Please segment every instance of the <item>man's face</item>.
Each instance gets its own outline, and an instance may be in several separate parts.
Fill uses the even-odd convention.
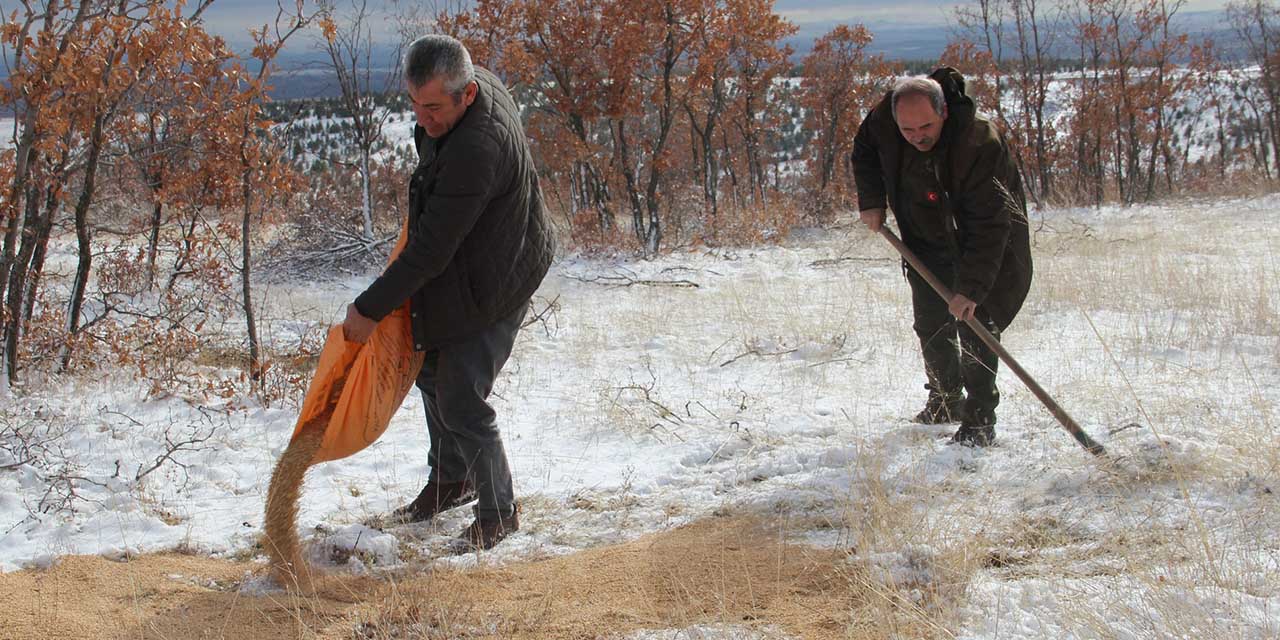
[[[935,112],[931,102],[926,96],[916,95],[905,96],[898,102],[896,110],[896,121],[902,135],[911,145],[923,152],[928,152],[935,146],[941,133],[946,116],[945,106],[941,115]]]
[[[411,100],[417,123],[425,129],[428,136],[435,138],[440,138],[450,131],[461,119],[469,106],[474,102],[478,88],[476,82],[472,81],[465,86],[460,96],[450,95],[445,88],[445,78],[436,77],[417,87],[409,85],[408,94]]]

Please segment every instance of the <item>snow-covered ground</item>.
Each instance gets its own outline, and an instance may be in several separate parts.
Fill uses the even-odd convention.
[[[335,571],[366,571],[413,562],[465,565],[567,554],[724,513],[785,514],[796,538],[818,546],[844,548],[878,580],[909,595],[958,579],[956,637],[1272,638],[1280,634],[1280,453],[1275,406],[1280,394],[1280,196],[1125,208],[1053,210],[1034,214],[1036,281],[1025,309],[1004,337],[1005,345],[1063,406],[1120,460],[1106,466],[1085,453],[1005,368],[996,447],[980,450],[945,445],[951,427],[923,427],[907,422],[925,398],[906,285],[888,246],[858,227],[798,232],[780,247],[686,251],[652,260],[562,258],[534,300],[538,311],[554,300],[558,308],[524,331],[494,394],[522,506],[522,530],[482,558],[445,554],[448,539],[470,521],[465,509],[447,514],[434,526],[378,526],[380,517],[414,496],[428,475],[422,402],[412,393],[381,440],[353,457],[313,468],[305,490],[299,526],[318,563],[344,558]],[[241,409],[219,401],[196,406],[175,398],[143,401],[136,380],[110,372],[92,379],[53,381],[28,390],[0,409],[0,429],[46,433],[47,449],[63,455],[76,498],[71,511],[51,509],[49,485],[37,468],[0,456],[0,568],[49,565],[64,554],[118,554],[179,548],[219,556],[254,556],[269,475],[294,426],[295,407]],[[264,336],[283,342],[340,318],[341,309],[372,277],[329,284],[274,285],[264,298]],[[759,637],[742,629],[707,627],[642,637]],[[174,442],[204,437],[138,482],[131,481]]]

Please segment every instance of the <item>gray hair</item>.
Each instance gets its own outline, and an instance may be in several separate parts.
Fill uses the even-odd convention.
[[[409,45],[403,59],[404,77],[407,83],[415,89],[438,77],[444,77],[444,89],[456,98],[467,85],[475,79],[475,72],[469,53],[463,44],[455,38],[445,35],[433,34],[420,37]]]
[[[944,115],[945,107],[945,97],[941,85],[931,78],[923,76],[903,78],[897,81],[893,87],[892,108],[893,114],[896,120],[897,108],[900,100],[905,97],[912,96],[922,96],[928,98],[936,114],[940,116]]]

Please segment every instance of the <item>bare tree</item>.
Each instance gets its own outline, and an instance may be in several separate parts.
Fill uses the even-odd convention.
[[[1049,144],[1055,138],[1051,123],[1046,120],[1045,111],[1049,90],[1050,72],[1049,65],[1056,34],[1059,30],[1059,13],[1046,9],[1040,0],[1011,0],[1019,59],[1017,74],[1017,85],[1021,100],[1021,117],[1027,146],[1031,147],[1030,162],[1023,162],[1024,168],[1028,163],[1034,167],[1031,177],[1036,183],[1035,192],[1042,198],[1049,198],[1053,190],[1052,174],[1053,164]]]
[[[997,120],[1010,137],[1016,161],[1028,181],[1026,185],[1037,202],[1052,192],[1053,160],[1051,150],[1054,132],[1045,112],[1051,78],[1050,67],[1055,35],[1060,30],[1061,12],[1044,0],[975,0],[971,5],[958,7],[956,13],[962,37],[973,43],[993,64],[992,83],[996,98],[991,105]],[[1007,92],[1017,99],[1008,104],[999,98]]]
[[[1264,98],[1261,103],[1252,105],[1259,121],[1267,135],[1268,140],[1254,149],[1254,153],[1265,159],[1268,146],[1276,175],[1280,176],[1280,122],[1280,46],[1280,9],[1273,0],[1241,0],[1228,4],[1227,10],[1233,29],[1245,46],[1249,63],[1259,66],[1258,90]]]
[[[357,160],[361,183],[361,211],[363,226],[363,239],[368,243],[374,242],[374,224],[371,193],[371,166],[373,154],[382,142],[382,132],[392,111],[378,106],[375,101],[378,96],[385,96],[395,90],[399,77],[399,55],[392,55],[392,70],[378,78],[375,69],[380,68],[373,61],[373,41],[369,24],[370,16],[367,0],[352,0],[351,13],[340,15],[336,0],[319,0],[319,21],[324,37],[321,45],[329,57],[330,67],[336,76],[341,94],[340,98],[343,106],[352,119],[352,137],[358,156]]]
[[[252,221],[255,214],[260,214],[263,203],[254,195],[263,184],[278,185],[286,181],[279,169],[279,155],[256,129],[265,95],[266,83],[277,55],[288,39],[306,27],[309,20],[303,13],[303,0],[297,0],[296,6],[290,11],[280,4],[272,31],[266,28],[254,32],[256,43],[253,54],[259,67],[256,76],[246,84],[241,111],[237,116],[240,121],[235,157],[240,167],[241,227],[241,259],[239,267],[241,278],[242,306],[245,316],[249,350],[248,372],[251,384],[259,389],[264,380],[262,374],[262,360],[252,295]]]

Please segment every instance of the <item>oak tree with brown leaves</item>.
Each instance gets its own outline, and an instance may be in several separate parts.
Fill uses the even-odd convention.
[[[832,215],[835,209],[849,206],[852,179],[847,161],[852,150],[853,140],[863,117],[886,92],[894,71],[881,55],[869,55],[866,50],[872,39],[872,34],[864,25],[841,25],[816,41],[812,51],[804,60],[804,79],[802,84],[801,103],[806,113],[805,125],[811,133],[812,138],[808,160],[814,211],[821,217]]]

